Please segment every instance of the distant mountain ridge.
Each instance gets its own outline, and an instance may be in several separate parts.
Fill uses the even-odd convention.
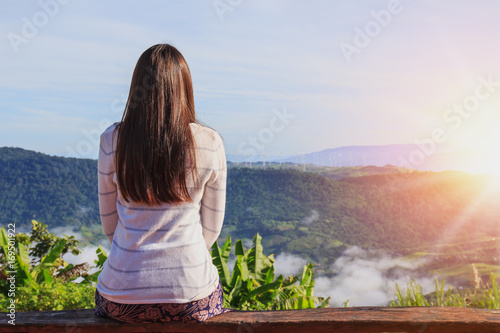
[[[260,155],[250,156],[228,155],[228,160],[235,162],[241,162],[245,161],[256,162],[262,161],[278,163],[289,163],[299,165],[304,164],[334,167],[375,166],[381,167],[388,165],[426,171],[434,171],[457,170],[466,171],[471,170],[475,162],[477,151],[467,150],[456,144],[437,144],[426,142],[428,143],[411,144],[371,145],[365,146],[345,146],[336,148],[326,149],[321,151],[284,157]]]
[[[294,162],[319,165],[336,167],[359,166],[382,166],[389,165],[400,166],[401,164],[398,158],[399,155],[403,155],[414,149],[414,145],[401,144],[401,145],[360,146],[348,146],[324,150],[303,155],[298,158],[293,157],[283,160],[286,162]]]

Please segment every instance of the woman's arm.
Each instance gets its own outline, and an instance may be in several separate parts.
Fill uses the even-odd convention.
[[[208,250],[215,243],[221,231],[224,218],[226,197],[226,187],[227,169],[225,152],[222,140],[219,135],[218,146],[214,153],[215,155],[215,161],[213,164],[213,170],[211,176],[205,186],[203,196],[201,202],[201,219],[203,230],[203,234]]]
[[[114,181],[115,168],[114,163],[114,158],[112,140],[106,140],[106,133],[103,133],[100,138],[100,147],[98,161],[98,181],[99,203],[99,208],[102,226],[105,234],[111,243],[112,243],[114,233],[118,222],[117,205],[117,187]]]

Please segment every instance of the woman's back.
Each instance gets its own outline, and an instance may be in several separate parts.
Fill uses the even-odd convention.
[[[113,244],[108,258],[99,277],[97,288],[100,293],[109,300],[120,303],[183,303],[201,299],[209,295],[216,289],[219,282],[218,271],[212,263],[208,249],[216,241],[221,229],[224,216],[226,177],[226,164],[225,153],[221,137],[215,131],[192,122],[190,126],[195,145],[196,165],[199,176],[195,184],[190,174],[186,176],[186,184],[192,201],[175,204],[147,205],[125,200],[117,185],[115,161],[116,139],[115,124],[102,133],[99,160],[99,198],[104,233]]]

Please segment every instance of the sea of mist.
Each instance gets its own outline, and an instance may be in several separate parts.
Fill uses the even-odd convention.
[[[314,296],[330,297],[330,307],[342,307],[347,300],[349,306],[386,306],[395,298],[395,283],[404,289],[411,280],[415,279],[422,287],[424,294],[433,291],[435,285],[434,278],[417,272],[419,267],[426,262],[422,260],[411,260],[395,257],[379,251],[370,251],[354,246],[346,249],[342,256],[333,263],[331,268],[334,273],[333,277],[315,276]],[[303,266],[307,261],[303,258],[288,254],[279,254],[276,258],[275,266],[278,273],[285,274],[299,274]]]
[[[330,306],[335,307],[343,306],[345,301],[349,301],[349,306],[384,306],[394,299],[395,289],[395,284],[405,288],[409,281],[414,279],[422,286],[424,294],[433,291],[435,285],[434,278],[419,273],[418,268],[426,262],[422,260],[409,260],[405,258],[395,257],[383,252],[367,250],[354,246],[346,249],[344,253],[333,263],[331,269],[334,273],[332,277],[320,276],[315,276],[315,285],[314,292],[315,296],[330,297]],[[275,254],[275,269],[276,275],[281,274],[285,276],[300,275],[304,266],[308,261],[300,256],[284,253]],[[64,255],[64,260],[74,265],[87,262],[90,266],[94,266],[94,262],[97,258],[96,251],[98,246],[86,246],[78,256],[68,253]],[[54,228],[54,234],[58,236],[67,235],[73,235],[78,239],[80,235],[69,228],[60,228]],[[108,254],[110,250],[110,244],[100,244]],[[232,270],[234,263],[234,259],[230,259],[228,267]],[[90,274],[96,270],[91,269]]]

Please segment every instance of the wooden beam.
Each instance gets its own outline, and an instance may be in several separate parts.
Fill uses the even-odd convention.
[[[351,307],[349,308],[336,308],[278,311],[235,311],[214,317],[202,323],[176,323],[136,324],[122,323],[111,319],[95,317],[93,309],[56,311],[24,312],[16,313],[16,326],[9,324],[4,319],[0,324],[0,332],[88,333],[101,332],[111,333],[120,332],[245,332],[249,333],[268,332],[280,332],[284,333],[305,332],[321,333],[326,332],[396,332],[441,333],[479,333],[500,332],[500,310],[489,310],[452,307]]]

